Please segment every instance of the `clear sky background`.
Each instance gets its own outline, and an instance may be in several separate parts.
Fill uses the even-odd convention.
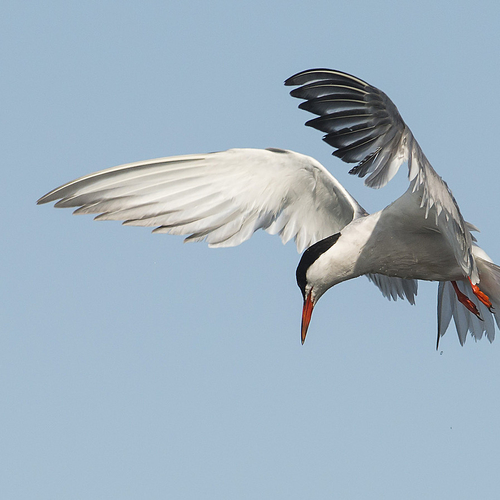
[[[284,247],[279,239],[262,232],[238,248],[209,250],[205,244],[183,244],[181,238],[70,215],[70,211],[35,205],[36,200],[54,187],[85,174],[123,163],[171,155],[223,150],[232,147],[281,147],[308,154],[323,162],[369,212],[382,208],[406,188],[405,169],[383,190],[373,191],[346,173],[349,167],[334,157],[318,131],[303,127],[308,117],[282,83],[295,72],[315,67],[330,67],[350,72],[385,91],[394,101],[435,168],[451,187],[466,218],[480,227],[479,244],[500,263],[498,135],[500,131],[500,4],[496,1],[255,1],[63,1],[27,2],[3,0],[0,19],[2,202],[0,381],[0,492],[5,499],[352,499],[499,499],[500,338],[491,345],[486,339],[461,346],[452,325],[436,351],[436,283],[420,283],[417,305],[388,301],[363,277],[333,288],[318,302],[304,347],[300,343],[301,295],[294,278],[299,257],[292,243]]]

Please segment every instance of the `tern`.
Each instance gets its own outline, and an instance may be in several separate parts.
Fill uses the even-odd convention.
[[[279,235],[284,243],[294,239],[299,252],[303,252],[296,271],[296,279],[303,296],[301,340],[304,344],[314,306],[328,289],[344,281],[365,275],[390,299],[405,298],[414,305],[418,280],[438,281],[438,320],[437,347],[453,316],[460,343],[464,344],[468,331],[477,340],[484,335],[492,342],[495,335],[495,321],[500,328],[500,269],[477,244],[472,232],[478,229],[464,220],[450,189],[432,167],[394,104],[384,92],[354,76],[337,70],[314,69],[298,73],[285,81],[285,85],[294,86],[291,95],[302,100],[300,108],[317,116],[305,124],[326,133],[322,139],[336,150],[332,153],[346,163],[357,163],[348,173],[367,178],[364,185],[379,189],[389,182],[403,163],[407,163],[409,186],[405,193],[381,211],[369,215],[337,180],[314,158],[295,152],[276,148],[260,149],[232,149],[221,152],[170,157],[126,164],[90,174],[56,188],[38,200],[39,204],[55,202],[55,207],[76,208],[74,214],[97,214],[95,220],[118,220],[125,225],[154,227],[153,232],[187,235],[185,241],[206,241],[210,247],[238,246],[259,229]]]

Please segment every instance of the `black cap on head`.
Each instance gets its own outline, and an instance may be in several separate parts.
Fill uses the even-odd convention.
[[[302,292],[304,298],[305,300],[306,274],[308,269],[321,255],[334,245],[340,236],[341,233],[337,233],[317,242],[305,250],[298,265],[296,272],[296,277],[297,283]]]

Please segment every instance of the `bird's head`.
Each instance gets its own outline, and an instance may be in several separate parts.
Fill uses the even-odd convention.
[[[296,273],[297,284],[301,290],[304,299],[302,316],[301,333],[301,342],[304,344],[313,309],[319,298],[335,283],[328,280],[326,270],[321,269],[321,262],[317,262],[319,258],[335,244],[340,237],[340,233],[335,234],[317,242],[307,249],[303,254],[297,268]]]

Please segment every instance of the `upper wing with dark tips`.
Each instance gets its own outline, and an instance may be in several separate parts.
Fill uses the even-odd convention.
[[[466,275],[471,276],[473,281],[479,279],[471,250],[472,238],[453,195],[445,183],[432,167],[393,103],[385,93],[364,81],[349,74],[334,70],[322,69],[313,69],[296,74],[285,81],[285,85],[299,86],[291,91],[291,95],[304,100],[299,107],[318,116],[305,124],[326,133],[323,140],[336,149],[334,155],[349,163],[358,163],[348,172],[366,178],[365,185],[376,189],[385,186],[407,160],[410,186],[405,196],[412,197],[416,211],[421,210],[424,217],[434,216],[438,227],[453,249],[456,259]]]
[[[384,186],[393,176],[405,158],[401,150],[402,143],[409,132],[396,107],[384,93],[360,79],[346,73],[333,70],[319,69],[302,72],[286,80],[285,85],[300,85],[291,92],[291,96],[306,100],[298,107],[319,116],[305,124],[326,133],[323,139],[330,145],[337,149],[333,154],[348,163],[359,163],[349,172],[363,177],[370,173],[365,182],[368,186],[376,188]]]

